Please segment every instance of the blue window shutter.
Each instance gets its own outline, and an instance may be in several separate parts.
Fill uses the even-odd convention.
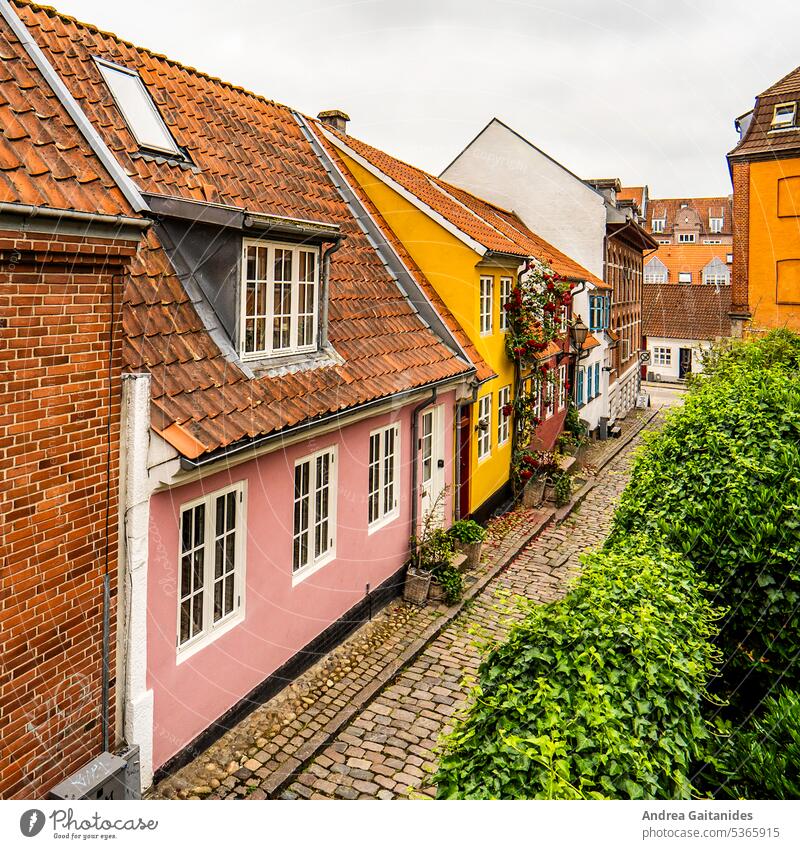
[[[599,363],[595,363],[595,396],[598,396],[600,393],[600,368]]]
[[[591,384],[591,368],[586,368],[585,372],[586,376],[586,394],[587,402],[592,399]]]
[[[606,329],[610,328],[610,305],[611,299],[609,295],[604,298],[604,326]]]
[[[583,383],[583,373],[579,372],[577,379],[577,404],[579,407],[583,405],[584,388]]]

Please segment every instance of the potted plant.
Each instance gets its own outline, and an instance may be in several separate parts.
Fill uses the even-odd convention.
[[[445,597],[445,592],[441,578],[451,566],[451,559],[454,553],[453,541],[446,530],[440,528],[435,528],[428,535],[419,549],[419,567],[431,575],[431,582],[429,590],[429,599],[437,603]]]
[[[438,526],[440,514],[439,499],[443,499],[443,492],[437,501],[425,515],[421,523],[418,536],[413,536],[410,541],[412,554],[411,559],[407,567],[403,595],[405,601],[422,606],[429,599],[434,571],[444,566],[449,566],[453,551],[453,545],[447,532]]]
[[[486,537],[486,530],[472,519],[458,521],[453,524],[449,531],[451,537],[454,541],[457,550],[466,555],[466,560],[463,565],[464,570],[475,568],[480,561],[482,545]]]
[[[527,508],[538,507],[544,500],[549,476],[554,468],[554,459],[552,453],[537,451],[521,452],[515,465],[515,473],[522,488],[522,505]]]
[[[564,506],[569,502],[572,491],[572,478],[568,473],[563,472],[555,478],[554,491],[555,501],[558,506]]]

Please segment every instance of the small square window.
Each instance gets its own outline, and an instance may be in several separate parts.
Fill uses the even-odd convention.
[[[696,233],[679,233],[678,236],[678,243],[696,243]]]
[[[788,128],[794,126],[796,113],[796,103],[791,103],[777,104],[774,108],[773,116],[771,126],[774,129]]]
[[[678,279],[678,283],[692,283],[692,276],[691,272],[679,272]]]

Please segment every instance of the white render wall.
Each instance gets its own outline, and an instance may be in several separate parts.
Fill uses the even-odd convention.
[[[651,361],[647,365],[647,375],[655,374],[665,381],[679,381],[680,353],[680,348],[690,348],[692,352],[692,374],[702,372],[701,352],[711,347],[711,342],[706,340],[681,339],[661,337],[647,337],[647,348],[651,356]],[[657,366],[655,362],[654,349],[658,347],[671,349],[671,362],[669,366]]]
[[[603,253],[606,228],[606,212],[603,197],[570,172],[500,122],[494,119],[442,174],[442,178],[504,208],[515,211],[531,229],[598,277],[603,278]]]

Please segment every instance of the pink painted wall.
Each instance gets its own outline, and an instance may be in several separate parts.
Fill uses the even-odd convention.
[[[159,767],[268,676],[364,597],[367,582],[374,589],[399,569],[406,560],[411,529],[411,412],[413,404],[392,413],[374,417],[212,475],[202,480],[156,494],[151,498],[148,591],[148,685],[154,692],[154,768]],[[246,525],[245,620],[181,663],[176,662],[177,593],[180,507],[191,500],[242,480],[246,481]],[[336,558],[293,588],[291,571],[294,461],[333,444],[338,445]],[[367,504],[369,432],[392,422],[400,422],[400,516],[373,534],[367,535]],[[454,392],[448,392],[436,400],[444,407],[445,482],[449,487],[445,515],[452,516],[453,435]]]

